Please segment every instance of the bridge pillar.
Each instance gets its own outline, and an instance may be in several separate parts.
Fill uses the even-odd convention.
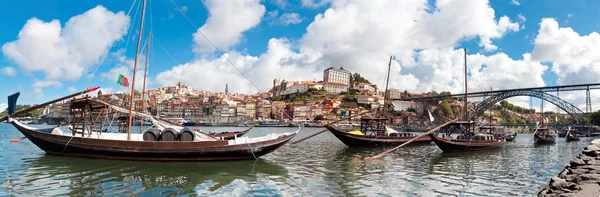
[[[586,90],[586,113],[592,113],[591,100],[589,85]]]

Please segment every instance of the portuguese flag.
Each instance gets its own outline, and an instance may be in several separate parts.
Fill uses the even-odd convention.
[[[129,83],[127,77],[126,77],[121,74],[120,73],[116,83],[119,85],[126,87],[130,86],[129,85]]]

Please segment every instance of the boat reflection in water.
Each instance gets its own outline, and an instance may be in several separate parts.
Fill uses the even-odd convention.
[[[12,194],[29,196],[38,195],[99,196],[130,196],[147,195],[151,196],[162,195],[170,196],[177,195],[212,195],[223,193],[242,192],[238,194],[242,196],[257,192],[270,195],[280,195],[278,190],[250,187],[254,190],[244,185],[260,182],[261,176],[284,176],[288,173],[285,168],[278,165],[261,159],[252,161],[237,161],[201,163],[181,162],[170,163],[103,160],[80,158],[73,158],[50,155],[43,155],[38,158],[29,158],[28,165],[23,167],[30,170],[22,173],[29,174],[10,181],[18,184],[10,186],[9,190],[18,191]],[[21,190],[20,187],[29,188],[44,188],[42,193],[38,190]],[[247,188],[241,192],[240,188]]]

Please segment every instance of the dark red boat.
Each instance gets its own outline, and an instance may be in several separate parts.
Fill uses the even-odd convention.
[[[174,161],[204,161],[253,159],[274,151],[294,137],[301,129],[295,132],[289,132],[277,134],[272,133],[265,136],[251,138],[242,136],[232,140],[223,140],[214,138],[186,128],[166,124],[155,119],[149,115],[137,112],[131,112],[136,116],[140,116],[152,122],[154,126],[142,133],[108,133],[93,121],[104,116],[104,111],[108,114],[116,114],[128,112],[129,110],[100,101],[86,97],[73,100],[70,109],[73,115],[69,126],[72,132],[63,132],[60,127],[41,129],[30,127],[12,118],[7,119],[14,126],[27,138],[45,152],[49,154],[79,157],[131,160]],[[124,124],[118,123],[119,129]]]
[[[576,129],[567,128],[565,137],[567,142],[574,141],[578,141],[580,140],[580,136],[578,134]]]
[[[556,134],[552,133],[554,132],[552,131],[547,128],[538,128],[534,135],[534,142],[537,144],[552,144],[556,143]]]
[[[191,142],[175,141],[131,141],[115,139],[103,139],[75,136],[70,136],[51,134],[52,130],[46,129],[38,129],[26,126],[14,119],[8,119],[12,124],[32,142],[48,154],[82,157],[114,159],[135,160],[172,161],[195,161],[228,160],[255,159],[253,157],[259,157],[275,150],[293,138],[298,132],[289,133],[273,136],[265,136],[260,139],[252,138],[247,138],[232,140],[196,141]],[[101,135],[108,135],[105,132]]]
[[[506,143],[505,138],[497,139],[493,135],[487,134],[475,134],[470,131],[474,128],[475,122],[471,121],[457,121],[443,128],[441,133],[444,133],[444,137],[440,137],[439,134],[429,134],[429,136],[438,147],[444,152],[454,152],[471,151],[486,150],[500,148]],[[461,132],[456,139],[450,139],[454,131],[458,131]]]
[[[505,144],[505,140],[503,139],[494,140],[492,136],[487,135],[483,136],[474,136],[474,139],[453,139],[443,138],[433,134],[430,134],[429,136],[443,152],[455,152],[470,151],[485,150],[501,148]]]
[[[361,118],[361,126],[360,133],[350,131],[350,129],[343,129],[330,125],[326,125],[326,128],[335,136],[346,145],[351,147],[360,146],[393,146],[402,144],[416,137],[416,135],[409,133],[396,132],[386,134],[386,130],[385,123],[388,119],[380,118]],[[412,143],[430,143],[431,139],[424,135],[423,137],[417,139]]]

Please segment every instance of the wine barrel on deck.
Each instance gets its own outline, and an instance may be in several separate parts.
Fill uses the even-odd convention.
[[[162,133],[161,136],[161,140],[164,141],[175,141],[179,140],[179,131],[176,130],[172,128],[165,128]]]
[[[161,136],[161,131],[157,128],[152,127],[148,129],[143,133],[143,140],[146,141],[159,141]]]
[[[186,127],[182,129],[179,136],[180,137],[180,141],[190,141],[188,142],[194,141],[195,135],[194,131],[191,129]]]

